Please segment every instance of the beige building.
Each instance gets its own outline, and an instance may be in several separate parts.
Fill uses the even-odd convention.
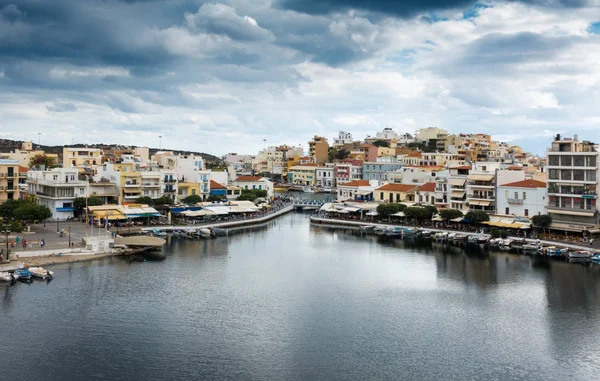
[[[381,202],[399,203],[400,202],[415,202],[415,196],[418,186],[409,184],[395,184],[391,183],[382,186],[374,190],[374,201]]]
[[[314,159],[314,163],[321,165],[325,164],[328,160],[329,153],[328,152],[329,146],[326,138],[317,136],[315,135],[312,141],[308,142],[309,146],[309,156]]]
[[[45,155],[51,161],[54,166],[58,166],[58,162],[59,162],[57,154],[48,154],[41,150],[33,150],[33,144],[30,140],[22,143],[20,149],[16,149],[12,152],[8,153],[0,153],[0,159],[17,160],[19,161],[19,165],[23,167],[29,168],[29,164],[32,157],[39,155]]]
[[[19,199],[19,188],[18,184],[19,174],[19,161],[17,160],[0,159],[0,203],[12,199]]]
[[[79,168],[80,172],[87,170],[91,170],[96,174],[98,166],[102,166],[102,157],[103,153],[102,150],[95,148],[85,148],[63,147],[63,168]]]
[[[315,186],[317,178],[316,173],[317,169],[317,165],[297,165],[289,168],[288,173],[288,181],[290,184],[310,186]]]

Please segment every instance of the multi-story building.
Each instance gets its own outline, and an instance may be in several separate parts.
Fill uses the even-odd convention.
[[[434,204],[437,208],[450,208],[449,199],[449,186],[447,177],[436,177],[436,183],[434,195],[435,199]]]
[[[415,202],[415,194],[418,187],[419,186],[407,184],[394,184],[390,183],[382,186],[375,189],[374,194],[374,200],[380,202],[398,203],[401,202]]]
[[[547,186],[545,182],[530,179],[498,185],[496,198],[497,206],[497,214],[510,216],[523,217],[531,217],[535,215],[547,214]]]
[[[325,164],[328,160],[329,154],[328,150],[329,146],[326,138],[315,135],[312,141],[308,142],[309,148],[309,156],[313,159],[315,163],[321,165]]]
[[[0,159],[0,203],[1,203],[7,200],[15,199],[19,199],[19,185],[18,187],[19,179],[19,160]]]
[[[174,195],[177,193],[176,186],[176,181],[198,183],[200,184],[200,196],[205,200],[210,194],[210,170],[205,169],[203,157],[191,154],[193,155],[177,155],[177,169],[176,173],[172,178],[171,174],[164,174],[163,178],[170,180],[169,184],[165,180],[165,185],[164,192]]]
[[[363,162],[359,160],[343,160],[334,164],[334,171],[335,181],[338,187],[342,184],[346,182],[362,179]]]
[[[76,197],[87,197],[89,185],[87,181],[79,180],[79,168],[53,168],[55,169],[44,171],[28,171],[28,193],[36,197],[38,204],[47,206],[51,210],[53,218],[66,219],[74,216],[74,201]]]
[[[400,170],[403,166],[403,164],[394,159],[387,160],[379,160],[375,162],[363,162],[363,180],[369,180],[388,181],[387,174],[392,171]]]
[[[141,178],[142,196],[147,196],[155,199],[160,197],[164,194],[161,190],[161,180],[162,174],[158,171],[141,171],[140,174]]]
[[[574,139],[564,138],[557,135],[550,148],[547,152],[548,190],[548,214],[553,218],[551,227],[558,230],[579,232],[584,231],[597,232],[599,228],[599,221],[597,205],[598,174],[600,149],[597,145],[587,141],[580,142],[575,135]]]
[[[53,154],[47,153],[41,150],[34,150],[32,141],[26,141],[21,144],[20,148],[16,149],[12,152],[8,153],[0,153],[0,159],[19,160],[19,165],[24,167],[29,168],[31,159],[38,155],[44,155],[49,161],[53,166],[58,166],[59,162],[57,154]],[[45,169],[50,169],[48,168],[42,168]]]
[[[63,168],[78,168],[80,172],[87,171],[93,173],[97,173],[98,166],[102,165],[102,157],[103,153],[101,149],[93,148],[85,148],[63,147]]]
[[[346,144],[350,144],[353,142],[353,138],[351,133],[346,132],[342,131],[339,131],[338,135],[339,136],[332,141],[334,141],[333,146],[342,146]]]
[[[306,165],[297,165],[293,166],[288,169],[288,183],[296,185],[311,186],[317,186],[317,165],[311,164]]]
[[[105,181],[113,182],[116,186],[119,197],[118,198],[120,204],[128,204],[135,203],[138,198],[142,196],[142,179],[141,174],[133,163],[104,163],[98,170],[98,174],[95,179],[100,182]]]
[[[425,142],[430,141],[428,140],[436,139],[437,141],[438,135],[443,135],[443,136],[448,134],[448,131],[444,129],[435,127],[428,127],[417,130],[416,135],[416,141]]]
[[[369,181],[365,180],[355,180],[338,185],[337,190],[337,200],[340,201],[350,200],[369,201],[373,201],[373,194],[375,187],[371,185]]]
[[[415,192],[416,195],[415,200],[419,205],[435,205],[435,196],[436,186],[437,182],[428,182],[418,187]]]
[[[465,212],[468,210],[466,197],[467,191],[466,183],[471,167],[469,166],[457,166],[449,169],[449,176],[447,189],[449,197],[448,201],[451,209],[456,209]]]
[[[334,168],[333,164],[328,164],[325,166],[320,166],[316,168],[316,185],[319,187],[326,187],[330,188],[335,187],[335,183]]]

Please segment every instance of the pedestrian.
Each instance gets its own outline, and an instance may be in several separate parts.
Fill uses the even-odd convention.
[[[592,239],[590,239],[589,243],[590,241],[590,247],[592,247],[593,243],[594,240]]]
[[[43,237],[41,241],[42,247],[45,247],[45,240]]]
[[[20,242],[20,238],[18,235],[16,238],[16,244],[18,245]]]
[[[22,243],[23,248],[26,248],[27,244],[27,242],[25,238],[24,240],[23,238]]]

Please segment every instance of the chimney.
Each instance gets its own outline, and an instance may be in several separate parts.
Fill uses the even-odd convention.
[[[578,140],[578,136],[576,133],[574,136],[574,140]]]
[[[561,137],[560,133],[559,135],[558,133],[555,138],[555,141],[560,141]]]

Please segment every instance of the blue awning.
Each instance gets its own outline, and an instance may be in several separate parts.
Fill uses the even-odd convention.
[[[56,211],[59,212],[73,212],[74,210],[74,208],[70,207],[63,207],[59,208],[56,208]]]

